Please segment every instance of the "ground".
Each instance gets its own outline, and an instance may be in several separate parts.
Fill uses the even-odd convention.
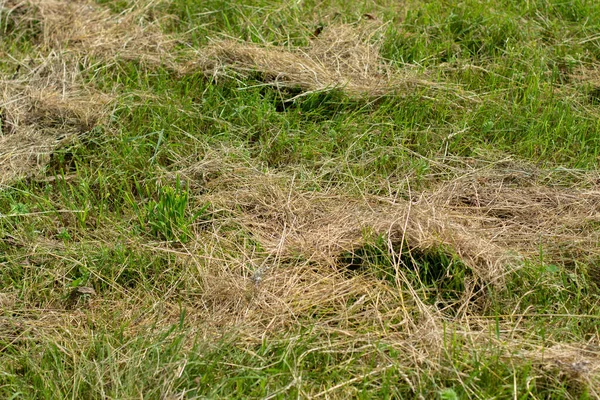
[[[574,398],[600,398],[600,22],[600,3],[585,0],[469,1],[290,2],[199,0],[0,0],[0,396],[4,398],[332,398]]]

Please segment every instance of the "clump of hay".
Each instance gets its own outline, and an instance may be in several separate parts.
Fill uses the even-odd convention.
[[[378,28],[370,23],[358,25],[335,25],[324,29],[321,35],[313,39],[307,48],[292,48],[228,40],[216,42],[201,50],[198,61],[188,66],[188,70],[200,70],[210,76],[227,76],[232,73],[242,77],[259,74],[264,82],[279,87],[299,88],[304,91],[319,91],[338,88],[350,95],[380,96],[415,85],[425,85],[432,86],[433,84],[408,73],[401,74],[392,70],[383,60],[379,51]]]
[[[566,186],[552,186],[540,183],[533,179],[526,173],[495,171],[489,171],[484,174],[464,177],[442,185],[428,197],[428,202],[451,212],[459,217],[462,225],[469,226],[478,231],[480,236],[500,245],[505,249],[530,259],[539,259],[541,250],[545,262],[571,266],[577,262],[594,263],[600,259],[600,191],[597,185],[582,187],[573,184]]]
[[[0,80],[0,183],[7,183],[19,178],[36,174],[44,167],[55,149],[73,141],[80,135],[90,131],[104,117],[104,107],[111,98],[86,88],[80,80],[78,68],[67,64],[60,56],[55,54],[40,61],[39,65],[26,73],[10,79]]]
[[[366,201],[341,195],[314,193],[300,193],[293,190],[287,191],[271,180],[262,181],[255,179],[246,186],[237,188],[226,201],[228,207],[239,210],[239,217],[267,249],[279,257],[293,257],[300,254],[309,261],[335,266],[343,254],[351,253],[363,246],[375,236],[387,236],[391,251],[397,251],[406,243],[409,248],[426,252],[446,248],[452,250],[483,279],[490,281],[502,274],[506,255],[494,244],[481,238],[477,232],[462,225],[444,210],[425,203],[400,202],[393,204],[374,197]]]
[[[598,398],[600,395],[600,346],[596,343],[590,343],[586,345],[575,343],[560,343],[544,348],[537,348],[534,350],[524,351],[521,355],[545,372],[549,376],[562,382],[568,386],[571,392],[581,394],[587,389],[592,398]]]
[[[594,63],[586,65],[581,65],[575,68],[571,74],[567,75],[568,78],[576,83],[585,84],[589,84],[596,87],[600,86],[600,64]]]
[[[413,302],[409,300],[402,301],[393,288],[381,281],[358,275],[351,277],[337,269],[318,267],[304,261],[282,263],[275,258],[235,260],[216,250],[223,245],[222,238],[214,236],[204,240],[205,250],[213,252],[211,258],[200,257],[201,270],[195,276],[201,283],[201,291],[191,302],[197,302],[197,310],[205,310],[203,317],[206,325],[215,328],[238,326],[248,335],[262,335],[292,328],[312,319],[325,329],[352,329],[356,327],[382,329],[382,321],[387,321],[386,328],[391,329],[404,319],[402,304],[406,307],[413,307]],[[226,257],[215,257],[217,253]]]
[[[410,200],[392,201],[381,197],[353,198],[346,195],[299,191],[285,179],[261,175],[248,178],[237,178],[226,177],[213,184],[224,189],[215,191],[213,202],[233,211],[265,248],[278,257],[295,257],[300,254],[307,260],[334,266],[342,254],[353,251],[365,245],[373,235],[387,237],[391,251],[396,251],[403,246],[425,252],[440,249],[460,258],[484,282],[499,282],[504,274],[525,259],[538,260],[542,251],[544,262],[571,265],[578,261],[588,263],[598,260],[600,253],[600,234],[597,227],[600,222],[600,193],[597,189],[545,185],[534,181],[525,186],[521,183],[510,184],[511,173],[493,171],[485,175],[457,179],[440,185],[432,191],[421,193]]]
[[[589,355],[549,355],[542,360],[522,349],[527,340],[512,320],[498,320],[481,316],[487,299],[478,288],[491,284],[502,290],[503,277],[528,259],[539,260],[539,236],[535,230],[536,223],[545,236],[544,262],[566,262],[574,252],[564,244],[576,238],[579,261],[599,254],[600,242],[592,226],[599,217],[600,193],[595,191],[596,179],[589,175],[561,179],[556,172],[532,171],[520,174],[515,166],[503,165],[463,174],[404,201],[374,196],[357,197],[341,193],[307,191],[288,176],[262,173],[251,166],[231,165],[214,154],[197,164],[179,171],[186,179],[202,179],[202,201],[210,201],[219,214],[208,231],[201,231],[197,240],[190,244],[180,262],[182,268],[193,263],[192,309],[198,311],[204,335],[217,334],[224,329],[234,329],[243,341],[251,343],[308,325],[324,337],[331,349],[363,343],[383,343],[411,355],[401,362],[410,370],[438,371],[448,354],[444,344],[449,339],[463,341],[464,348],[479,351],[490,348],[490,341],[512,360],[533,364],[543,377],[549,376],[547,365],[564,372],[566,379],[594,388],[600,378],[596,360]],[[442,305],[443,298],[431,304],[405,273],[410,266],[399,263],[396,284],[365,271],[350,272],[342,262],[347,252],[356,252],[368,245],[374,234],[387,239],[390,253],[399,254],[402,246],[415,251],[441,250],[460,258],[473,273],[461,296]],[[405,379],[418,387],[417,374]]]
[[[35,174],[47,163],[52,152],[57,148],[88,132],[101,121],[105,114],[105,106],[111,97],[87,88],[80,78],[82,64],[87,65],[89,57],[97,57],[106,61],[118,58],[134,59],[155,64],[169,64],[173,57],[173,40],[162,34],[156,20],[151,22],[146,18],[147,11],[152,7],[152,2],[138,2],[134,7],[118,15],[87,0],[70,1],[62,0],[5,0],[0,3],[1,17],[9,22],[6,28],[16,32],[28,31],[37,47],[39,54],[35,60],[20,62],[17,73],[11,77],[0,77],[0,182],[6,183],[18,178]]]
[[[131,9],[119,14],[112,13],[109,9],[96,5],[93,1],[83,0],[5,0],[3,8],[10,11],[5,14],[17,21],[16,25],[34,21],[38,26],[37,37],[42,50],[67,51],[109,59],[113,58],[134,59],[156,64],[168,63],[172,60],[174,40],[162,33],[157,21],[151,21],[146,16],[153,2],[138,2]]]

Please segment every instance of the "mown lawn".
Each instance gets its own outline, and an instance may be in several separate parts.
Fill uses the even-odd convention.
[[[0,0],[0,398],[170,399],[199,398],[534,398],[600,398],[600,2],[583,0],[471,1],[289,2],[193,0]]]

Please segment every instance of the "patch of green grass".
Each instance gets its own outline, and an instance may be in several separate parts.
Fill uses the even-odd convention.
[[[150,235],[160,240],[187,242],[192,236],[191,226],[197,219],[206,215],[208,204],[203,206],[197,211],[191,214],[188,208],[189,194],[177,176],[174,187],[159,187],[156,194],[157,200],[151,200],[142,208],[138,207],[136,200],[131,196],[127,196],[126,198],[131,207],[135,210],[139,220],[140,226],[143,231],[148,227]],[[146,196],[153,197],[149,192],[146,186]],[[137,189],[138,193],[144,191],[138,185]]]
[[[493,294],[495,301],[492,314],[503,315],[524,315],[532,325],[531,329],[543,336],[550,334],[555,338],[568,342],[572,341],[576,342],[588,339],[597,333],[598,320],[597,316],[600,309],[600,294],[597,288],[580,268],[572,269],[552,264],[526,264],[515,273],[511,275],[503,291]]]
[[[567,382],[544,382],[529,365],[517,367],[503,360],[500,353],[491,348],[485,359],[464,351],[458,343],[442,361],[450,371],[462,371],[460,375],[446,377],[432,371],[406,370],[401,365],[402,351],[384,343],[363,344],[354,349],[344,349],[339,345],[323,348],[324,337],[305,331],[294,339],[269,340],[251,347],[239,346],[234,337],[211,343],[188,343],[178,324],[170,329],[137,337],[128,337],[119,326],[99,334],[77,354],[69,343],[49,343],[31,344],[28,349],[15,353],[9,349],[0,391],[5,395],[20,393],[24,397],[63,398],[72,396],[130,398],[142,395],[147,398],[159,398],[168,395],[184,395],[191,398],[204,397],[257,398],[272,395],[278,398],[293,396],[305,397],[328,394],[336,398],[347,397],[367,398],[378,397],[404,398],[419,395],[432,398],[456,393],[457,398],[507,396],[516,392],[536,396],[549,395],[564,397],[576,394]],[[419,386],[413,386],[405,380],[423,374]],[[32,386],[23,385],[24,381],[31,382]],[[580,398],[588,398],[583,391]],[[135,358],[135,363],[126,361]]]

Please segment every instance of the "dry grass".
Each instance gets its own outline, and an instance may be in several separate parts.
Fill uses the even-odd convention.
[[[160,29],[159,21],[149,18],[154,1],[138,1],[129,10],[116,15],[106,8],[96,5],[93,1],[83,0],[68,1],[62,0],[3,0],[3,6],[10,11],[6,14],[15,20],[15,25],[25,25],[33,21],[40,27],[36,28],[37,38],[43,51],[62,51],[88,56],[96,56],[107,60],[118,59],[133,59],[152,64],[164,64],[173,59],[173,49],[174,39],[163,34]]]
[[[118,59],[135,59],[148,64],[167,65],[174,59],[172,39],[162,34],[157,21],[149,21],[148,15],[154,2],[139,2],[122,14],[116,15],[90,1],[32,0],[25,1],[5,0],[0,3],[4,17],[11,20],[13,29],[29,30],[38,44],[36,59],[18,63],[16,75],[0,77],[0,183],[6,184],[18,178],[35,174],[46,165],[53,151],[88,132],[106,116],[111,96],[97,92],[84,84],[81,78],[81,69],[96,57],[109,62]]]
[[[542,255],[546,263],[571,264],[578,261],[593,264],[600,255],[600,238],[598,228],[600,221],[600,187],[596,184],[590,187],[580,187],[576,184],[565,186],[550,186],[539,183],[526,173],[518,172],[489,171],[486,175],[468,177],[442,185],[429,201],[457,214],[465,214],[459,217],[465,226],[472,226],[480,236],[500,245],[504,249],[526,258],[539,259]]]
[[[562,264],[577,261],[592,262],[600,256],[598,225],[600,221],[600,192],[596,186],[585,188],[544,185],[525,175],[503,170],[489,170],[467,175],[442,184],[429,192],[413,194],[411,201],[377,197],[359,199],[341,195],[298,191],[290,181],[277,176],[249,176],[225,177],[214,183],[216,191],[212,201],[236,213],[237,217],[275,257],[296,257],[300,255],[310,262],[323,262],[332,266],[338,264],[342,254],[356,250],[374,237],[383,235],[388,238],[390,252],[398,252],[405,242],[408,248],[427,252],[441,248],[460,257],[484,282],[497,281],[510,269],[510,265],[525,259],[539,260],[541,250],[545,262]]]
[[[600,346],[596,343],[591,343],[584,345],[577,343],[559,343],[545,348],[537,348],[523,352],[523,356],[530,360],[533,364],[538,366],[548,374],[558,381],[566,382],[571,385],[573,393],[582,392],[584,388],[588,388],[590,397],[595,398],[600,398],[600,392],[598,389],[600,386]]]
[[[90,1],[32,0],[25,1],[5,0],[1,3],[7,17],[18,27],[27,26],[37,39],[40,53],[38,65],[15,79],[5,77],[3,81],[3,150],[0,156],[2,182],[8,182],[18,177],[28,175],[28,170],[37,170],[47,162],[49,154],[57,147],[94,126],[107,99],[84,88],[80,82],[75,82],[81,62],[98,57],[106,61],[120,59],[134,59],[149,64],[166,66],[183,73],[200,69],[209,74],[220,75],[232,69],[239,74],[261,72],[267,82],[277,85],[299,87],[306,91],[317,91],[340,87],[350,95],[380,96],[417,85],[437,86],[431,82],[416,78],[414,74],[394,72],[380,59],[378,38],[382,27],[373,21],[350,25],[334,25],[324,30],[307,49],[287,49],[228,41],[216,43],[200,51],[200,61],[183,66],[175,61],[173,47],[175,39],[164,35],[159,28],[159,21],[148,18],[154,5],[152,1],[138,2],[126,12],[116,15]]]
[[[525,315],[512,315],[495,327],[496,322],[481,315],[483,286],[494,285],[502,290],[503,277],[527,260],[538,261],[543,250],[544,262],[564,264],[571,260],[596,260],[599,253],[597,224],[600,217],[600,194],[595,173],[579,175],[572,172],[543,171],[514,163],[477,168],[426,192],[414,194],[411,201],[378,197],[358,198],[337,193],[305,192],[285,175],[263,174],[252,168],[224,165],[222,161],[205,160],[201,166],[193,166],[179,172],[191,179],[198,179],[200,170],[206,176],[202,186],[211,192],[201,200],[210,200],[216,208],[230,215],[187,247],[180,265],[188,265],[192,259],[196,266],[194,278],[201,288],[194,308],[201,311],[205,329],[234,329],[251,344],[282,330],[293,331],[309,323],[325,335],[342,335],[325,346],[332,349],[380,340],[411,355],[405,362],[407,368],[432,372],[444,367],[438,361],[447,357],[443,344],[450,332],[472,351],[481,351],[491,344],[516,362],[527,360],[542,371],[558,371],[562,380],[592,388],[599,383],[597,342],[593,339],[586,345],[574,345],[569,352],[556,351],[562,344],[549,340],[541,347],[541,339],[528,331]],[[408,267],[399,256],[403,246],[414,252],[440,249],[457,256],[475,273],[477,282],[466,282],[464,294],[446,309],[426,303],[407,278]],[[360,249],[377,236],[387,237],[389,251],[395,261],[395,285],[367,273],[353,274],[344,263],[344,254]],[[252,235],[241,240],[231,233],[231,224],[241,226]],[[540,357],[544,348],[555,343],[546,356]],[[215,169],[226,173],[210,179]],[[490,339],[489,333],[497,328],[497,339]],[[410,385],[418,385],[418,378],[409,377]]]
[[[189,247],[189,256],[197,262],[202,291],[197,308],[207,312],[200,319],[219,328],[234,327],[251,343],[280,330],[294,331],[310,321],[318,332],[343,336],[328,344],[332,348],[382,341],[412,356],[404,362],[406,367],[431,373],[442,368],[449,332],[475,352],[490,346],[490,332],[497,328],[501,332],[493,344],[515,362],[526,360],[545,373],[552,369],[559,380],[594,389],[600,383],[598,342],[593,339],[587,345],[577,344],[562,352],[561,342],[546,341],[543,347],[540,339],[529,332],[523,316],[514,315],[497,327],[492,320],[481,316],[479,296],[487,291],[475,288],[494,284],[502,290],[503,277],[527,260],[538,261],[542,250],[545,263],[567,263],[576,260],[597,260],[600,251],[597,225],[600,221],[600,192],[595,185],[596,177],[586,175],[571,185],[554,186],[543,184],[544,172],[539,170],[534,178],[512,165],[506,168],[484,169],[449,181],[428,192],[417,194],[409,201],[373,197],[358,199],[343,194],[304,192],[286,177],[259,173],[255,170],[236,168],[234,176],[227,174],[206,183],[212,193],[208,197],[216,207],[231,214],[233,219],[224,223],[224,233],[230,223],[241,224],[259,244],[225,239],[219,228],[198,240],[199,248]],[[465,282],[465,293],[450,307],[454,312],[425,303],[406,277],[408,266],[398,257],[403,247],[425,252],[441,248],[452,255],[457,255],[475,273],[477,282]],[[395,285],[368,274],[353,274],[346,269],[343,255],[359,249],[378,235],[388,238],[388,250],[395,260]],[[410,385],[418,386],[418,377],[406,378]],[[229,254],[243,254],[242,258],[232,258]],[[183,172],[193,176],[193,167]],[[191,254],[211,254],[207,257],[198,257]]]
[[[365,22],[352,25],[346,24],[330,25],[305,48],[297,48],[226,40],[216,42],[199,52],[199,60],[186,67],[190,71],[200,70],[212,77],[235,75],[242,78],[258,74],[265,83],[279,87],[299,88],[305,92],[329,90],[337,88],[352,96],[377,96],[410,90],[418,85],[434,87],[443,85],[428,81],[409,71],[403,72],[395,71],[381,59],[379,51],[380,42],[378,38],[383,27],[372,22]]]
[[[88,132],[103,118],[105,105],[109,102],[110,98],[85,87],[81,81],[78,67],[66,62],[60,55],[53,53],[47,57],[33,62],[34,67],[24,65],[21,69],[26,71],[8,79],[0,80],[0,120],[0,183],[7,183],[21,177],[33,175],[46,165],[54,149],[73,141],[79,136]]]
[[[527,320],[518,314],[499,321],[481,316],[477,298],[469,287],[453,307],[454,313],[426,303],[405,276],[405,265],[396,264],[396,285],[368,274],[351,274],[340,261],[341,253],[361,247],[374,234],[386,235],[390,241],[389,251],[398,253],[401,236],[414,251],[444,245],[449,252],[459,253],[484,284],[500,283],[498,277],[511,267],[506,256],[536,257],[536,240],[515,243],[509,236],[528,229],[545,214],[544,232],[560,231],[567,220],[571,225],[585,225],[594,214],[596,192],[580,189],[588,203],[573,201],[574,188],[543,186],[530,182],[529,191],[517,192],[501,171],[488,171],[485,185],[494,195],[481,189],[482,172],[473,180],[465,176],[406,202],[372,198],[367,202],[339,194],[319,194],[302,191],[284,177],[266,175],[236,166],[235,172],[206,182],[212,193],[201,199],[210,198],[225,216],[215,219],[208,230],[200,231],[197,239],[178,249],[159,243],[130,243],[160,255],[165,252],[176,257],[170,268],[182,271],[176,285],[153,291],[121,288],[102,275],[94,277],[114,287],[70,309],[56,302],[42,310],[32,306],[23,310],[7,292],[0,301],[19,318],[0,318],[0,330],[12,341],[57,342],[76,359],[87,347],[97,326],[126,324],[128,337],[143,337],[152,334],[149,327],[177,325],[183,306],[190,335],[214,340],[226,332],[236,332],[239,346],[252,348],[267,338],[277,337],[282,331],[292,334],[308,324],[325,339],[316,347],[309,347],[303,357],[316,350],[337,353],[359,351],[383,356],[376,349],[383,343],[408,356],[392,362],[412,372],[402,378],[409,386],[418,387],[423,376],[446,369],[451,358],[444,343],[459,340],[463,348],[482,353],[492,346],[513,362],[529,362],[543,374],[574,385],[582,385],[593,390],[600,383],[598,341],[567,346],[547,337],[545,341],[528,331]],[[65,260],[62,245],[22,243],[32,255],[46,252]],[[477,190],[478,205],[460,202],[474,186]],[[505,211],[509,208],[514,214],[509,222],[489,210]],[[118,360],[136,356],[123,347],[117,353]],[[546,200],[551,192],[555,202],[533,201],[532,192]],[[336,389],[336,395],[353,395],[342,387]],[[562,256],[557,242],[556,253],[548,252],[548,257]],[[25,304],[35,303],[36,294],[32,292]],[[382,369],[393,361],[381,359]],[[53,270],[52,275],[61,276],[65,271]],[[490,333],[497,329],[498,337],[490,338]],[[191,177],[193,167],[183,172]],[[588,248],[597,249],[598,241]],[[593,240],[594,231],[586,239]]]
[[[3,0],[0,5],[4,9],[3,18],[11,19],[14,29],[28,30],[38,44],[36,59],[20,63],[14,76],[1,77],[0,86],[1,95],[0,102],[1,119],[0,146],[0,183],[8,183],[20,177],[34,175],[46,164],[54,150],[88,132],[103,119],[110,96],[96,92],[85,85],[80,77],[82,66],[89,64],[89,60],[98,57],[108,61],[120,58],[138,60],[151,64],[163,64],[172,59],[172,40],[161,33],[157,21],[149,21],[146,15],[153,2],[140,2],[123,14],[116,15],[90,1],[32,0],[28,1]]]

